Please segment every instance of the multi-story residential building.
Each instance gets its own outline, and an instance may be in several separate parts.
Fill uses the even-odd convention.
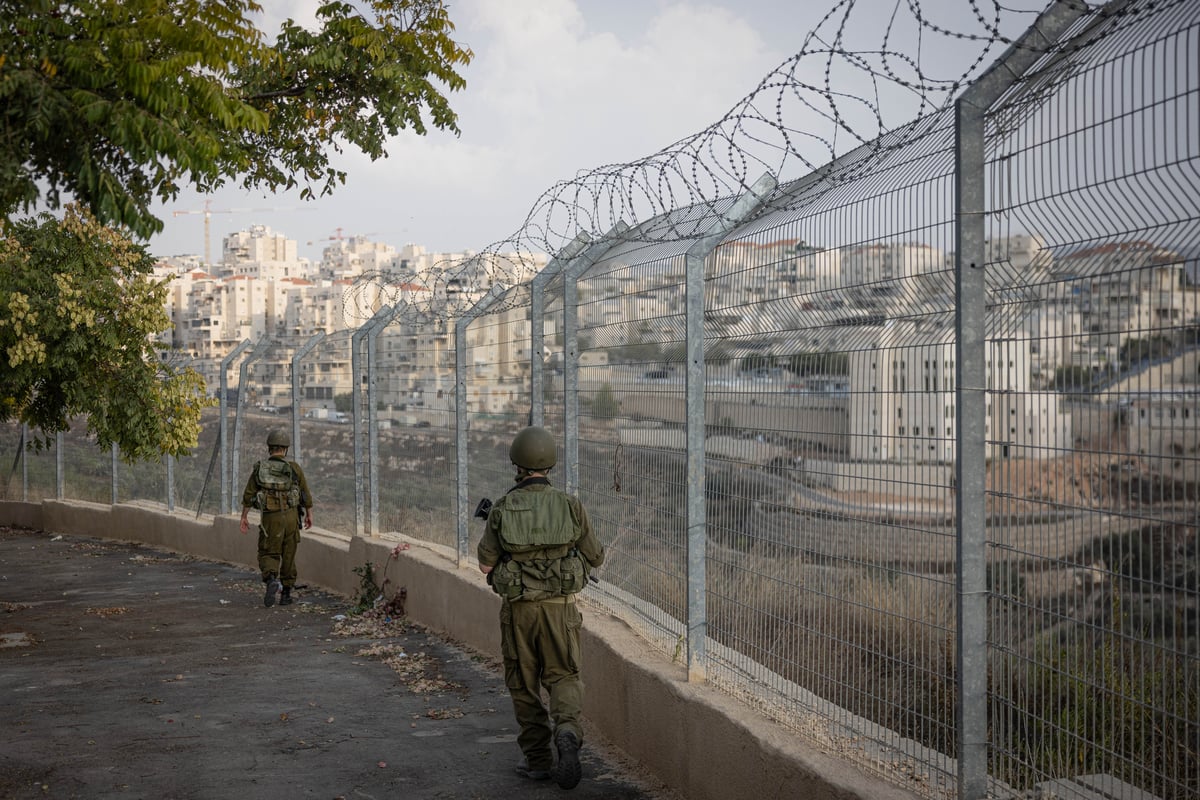
[[[1200,393],[1194,385],[1186,388],[1179,387],[1169,391],[1157,391],[1132,394],[1125,411],[1129,426],[1129,450],[1138,454],[1161,459],[1165,472],[1184,473],[1193,481],[1200,477],[1200,461],[1196,460],[1200,452]]]
[[[1036,234],[1013,234],[1006,237],[1000,237],[985,240],[985,255],[990,285],[1008,287],[1031,287],[1042,283],[1047,279],[1054,256],[1042,237]]]
[[[841,273],[841,252],[836,249],[822,249],[799,239],[784,239],[765,243],[743,240],[727,242],[718,247],[705,264],[710,292],[727,296],[731,290],[747,303],[789,297],[802,293],[819,292],[835,288]]]
[[[849,440],[847,451],[854,460],[947,463],[953,462],[956,408],[953,330],[947,320],[940,323],[892,321],[873,327],[872,346],[850,350]],[[1063,410],[1055,393],[1034,391],[1030,385],[1030,339],[989,339],[987,369],[989,396],[984,436],[989,443],[989,458],[1039,458],[1052,457],[1071,442],[1070,415]]]
[[[290,353],[320,332],[328,337],[307,356],[301,368],[302,400],[332,408],[334,397],[351,392],[349,335],[386,305],[394,307],[394,317],[377,339],[377,358],[392,368],[377,385],[379,402],[392,407],[423,403],[427,395],[449,397],[453,387],[453,345],[447,336],[446,323],[475,305],[491,287],[525,281],[546,265],[545,255],[525,253],[429,253],[415,244],[399,250],[358,236],[332,238],[318,267],[295,257],[296,243],[276,236],[260,225],[226,238],[221,276],[198,275],[189,282],[205,288],[173,292],[174,316],[181,321],[207,306],[222,308],[203,317],[221,324],[178,326],[172,343],[201,358],[220,360],[246,338],[257,342],[265,335],[270,354],[252,360],[256,396],[264,402],[291,393]],[[493,380],[504,381],[522,367],[528,374],[529,324],[527,307],[487,316],[487,324],[504,328],[475,342],[479,361],[489,364]],[[219,380],[215,364],[205,375]]]
[[[237,232],[224,237],[221,263],[217,268],[221,277],[251,277],[266,280],[280,280],[285,278],[308,277],[311,272],[311,266],[307,259],[299,258],[297,242],[262,225],[253,225],[246,231]]]
[[[860,302],[897,297],[906,294],[913,297],[920,297],[923,285],[945,274],[945,258],[942,251],[922,243],[880,243],[851,246],[840,250],[840,290]]]
[[[1197,290],[1185,268],[1185,259],[1176,252],[1145,241],[1133,241],[1109,244],[1072,253],[1058,258],[1051,269],[1055,279],[1070,284],[1077,299],[1085,330],[1089,335],[1091,349],[1107,351],[1112,356],[1129,339],[1150,338],[1182,324],[1197,313]]]
[[[1059,368],[1075,363],[1079,358],[1080,348],[1083,343],[1081,315],[1075,307],[1049,304],[1038,304],[1022,321],[1016,335],[1028,339],[1030,352],[1030,374],[1035,384],[1050,382]]]
[[[322,258],[319,268],[319,277],[332,280],[351,280],[364,274],[386,273],[394,270],[398,259],[398,253],[394,247],[383,243],[370,241],[367,237],[359,235],[346,238],[337,237],[323,249]]]

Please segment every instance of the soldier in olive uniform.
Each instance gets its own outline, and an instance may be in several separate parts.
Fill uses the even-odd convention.
[[[520,730],[517,741],[524,755],[516,772],[537,781],[554,776],[560,788],[572,789],[580,782],[581,770],[578,754],[584,738],[580,721],[583,693],[580,669],[579,632],[583,621],[575,597],[586,585],[590,570],[602,564],[605,552],[592,530],[580,500],[551,486],[546,474],[556,463],[556,444],[551,434],[541,427],[528,427],[519,432],[510,445],[510,459],[517,468],[516,483],[488,512],[486,529],[476,551],[480,568],[503,601],[500,616],[504,673]],[[541,688],[549,694],[549,711],[542,702]],[[551,745],[557,750],[557,766]]]
[[[300,514],[304,516],[303,525],[305,529],[312,528],[312,498],[303,472],[298,463],[285,459],[291,438],[282,430],[272,430],[267,437],[269,459],[255,463],[243,492],[240,530],[244,535],[249,529],[248,514],[251,507],[259,508],[261,515],[258,531],[258,565],[265,585],[264,606],[274,606],[278,593],[280,606],[293,603],[292,592],[297,576],[295,558],[300,536]]]

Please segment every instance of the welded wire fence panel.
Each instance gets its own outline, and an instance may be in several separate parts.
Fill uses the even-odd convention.
[[[177,511],[196,517],[220,514],[220,452],[218,447],[220,432],[217,409],[213,407],[203,410],[201,417],[201,426],[197,445],[188,456],[176,458],[173,471],[175,500]]]
[[[151,459],[128,463],[120,459],[116,465],[117,477],[117,502],[139,502],[165,505],[167,501],[167,472],[165,459]]]
[[[684,314],[685,254],[708,218],[703,211],[668,217],[616,243],[576,279],[578,476],[576,489],[606,547],[606,560],[601,572],[603,583],[591,595],[612,607],[670,655],[679,656],[687,619],[686,565],[687,523],[684,384],[686,348]],[[562,294],[564,285],[556,281],[551,290]],[[662,234],[670,225],[679,225],[668,237]]]
[[[413,319],[400,315],[378,337],[378,361],[374,366],[380,399],[379,459],[375,466],[379,472],[380,535],[401,534],[447,546],[455,546],[455,532],[454,375],[453,325],[443,320]]]
[[[995,381],[989,381],[988,539],[992,597],[992,773],[1018,790],[1081,775],[1098,775],[1115,787],[1171,799],[1200,797],[1200,648],[1197,529],[1200,500],[1200,385],[1198,379],[1200,205],[1200,5],[1133,3],[1124,15],[1105,21],[1065,57],[1045,64],[990,112],[989,280]]]
[[[24,456],[27,461],[28,487],[28,494],[27,498],[29,502],[38,502],[42,500],[55,498],[57,494],[57,473],[55,449],[51,438],[49,447],[38,450],[31,450],[27,449]]]
[[[226,419],[230,508],[233,513],[240,513],[244,487],[255,464],[269,455],[266,441],[269,431],[280,430],[291,436],[290,418],[279,414],[279,405],[290,392],[290,350],[276,341],[262,337],[230,366],[229,385],[237,389],[236,395],[227,400]]]
[[[23,501],[27,492],[27,482],[25,437],[20,423],[8,422],[0,425],[0,499],[15,501]]]
[[[6,478],[3,496],[6,500],[36,502],[56,498],[57,472],[54,444],[54,436],[50,438],[48,447],[35,448],[30,445],[32,439],[38,438],[36,433],[27,431],[23,436],[21,424],[13,422],[7,422],[0,426],[0,440],[3,444],[3,453],[0,457]]]
[[[482,498],[496,500],[512,486],[515,470],[509,459],[508,448],[515,434],[530,423],[531,405],[531,355],[530,297],[527,286],[519,286],[508,292],[465,328],[465,357],[463,383],[466,393],[468,452],[467,495],[471,512]],[[472,517],[469,523],[469,559],[473,558],[475,547],[483,531],[482,523]],[[549,429],[561,439],[561,429],[551,425]]]
[[[86,420],[74,419],[71,425],[71,429],[63,434],[63,496],[98,503],[110,503],[112,498],[113,462],[111,450],[97,445],[95,436],[86,431]]]
[[[565,348],[565,319],[561,292],[548,288],[544,295],[543,332],[543,379],[541,405],[544,421],[561,431],[565,412],[566,353]]]
[[[854,154],[830,167],[827,180],[784,185],[770,212],[723,242],[706,262],[706,517],[708,552],[709,676],[715,682],[772,709],[792,726],[806,729],[814,718],[837,724],[826,734],[841,752],[893,777],[902,772],[936,793],[952,781],[952,763],[930,754],[954,754],[954,529],[949,477],[952,473],[953,277],[946,263],[951,244],[953,172],[950,114],[918,122],[864,164]]]
[[[294,399],[300,409],[300,463],[313,496],[314,525],[349,536],[355,532],[355,476],[352,410],[351,331],[345,330],[329,335],[300,360],[300,396]],[[245,455],[252,460],[244,464],[238,485],[236,502],[240,505],[240,495],[251,465],[266,454],[265,437],[269,425],[258,420],[250,423],[244,440],[252,448]],[[270,423],[290,428],[290,419],[284,418]]]
[[[654,628],[652,634],[674,643],[686,618],[686,520],[684,432],[684,340],[681,302],[686,242],[650,247],[637,242],[617,248],[579,280],[579,492],[607,546],[604,582],[638,601],[630,610]]]

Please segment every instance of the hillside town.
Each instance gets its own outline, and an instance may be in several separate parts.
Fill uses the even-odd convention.
[[[740,385],[758,398],[728,416],[773,414],[769,428],[793,432],[848,461],[947,464],[954,459],[955,400],[953,254],[912,241],[824,249],[793,238],[763,243],[739,240],[723,243],[707,261],[706,336],[719,343],[710,356],[711,389],[725,396]],[[257,362],[251,402],[268,410],[291,405],[290,354],[319,333],[329,337],[304,364],[301,401],[311,413],[338,419],[334,397],[350,393],[350,335],[386,303],[414,311],[397,315],[378,337],[379,403],[399,423],[449,425],[454,385],[454,321],[493,288],[526,282],[548,263],[545,254],[430,253],[415,243],[398,248],[359,236],[331,236],[318,263],[299,257],[297,241],[257,225],[224,237],[218,263],[205,265],[196,255],[161,260],[158,277],[170,278],[169,310],[174,327],[161,338],[163,350],[188,357],[213,388],[220,385],[221,362],[243,341],[269,340],[278,352]],[[989,275],[996,299],[988,319],[988,440],[991,458],[1047,458],[1081,442],[1071,409],[1083,401],[1117,409],[1128,426],[1129,452],[1150,455],[1195,455],[1199,443],[1196,345],[1200,311],[1196,261],[1146,240],[1054,252],[1036,235],[1021,234],[989,242]],[[677,328],[656,323],[683,315],[682,273],[616,264],[580,283],[579,318],[585,389],[607,386],[627,395],[683,380]],[[486,413],[512,411],[526,403],[530,350],[529,308],[500,308],[467,332],[472,365],[471,408]],[[639,403],[632,397],[627,410],[676,422],[672,402]],[[547,364],[559,363],[562,338],[546,319]]]

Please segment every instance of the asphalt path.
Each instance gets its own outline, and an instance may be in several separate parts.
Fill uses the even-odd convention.
[[[577,788],[566,792],[551,781],[531,782],[513,771],[519,755],[511,706],[496,657],[470,651],[398,617],[348,614],[350,600],[300,588],[292,606],[266,608],[256,571],[127,543],[0,527],[0,799],[143,798],[150,800],[254,800],[411,798],[474,799],[564,797],[613,800],[672,800],[672,794],[647,778],[633,762],[589,730],[581,759],[585,778]]]

